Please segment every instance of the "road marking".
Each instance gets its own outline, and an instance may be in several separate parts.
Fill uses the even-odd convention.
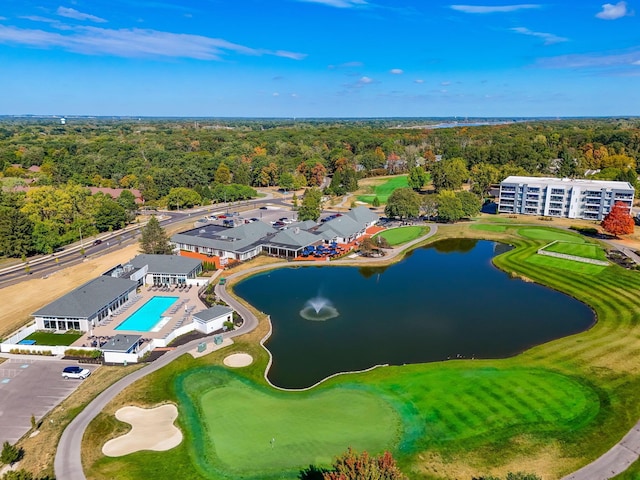
[[[28,364],[24,364],[20,366],[20,368],[25,369],[29,367],[30,365]]]
[[[0,383],[5,384],[9,383],[11,379],[7,378],[3,379],[2,380]]]

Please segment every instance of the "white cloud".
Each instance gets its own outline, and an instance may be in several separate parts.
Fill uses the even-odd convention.
[[[607,3],[602,6],[603,10],[595,15],[596,17],[601,19],[608,20],[614,20],[625,16],[628,14],[627,9],[627,5],[625,1],[621,1],[614,5]]]
[[[316,3],[338,8],[353,8],[359,6],[367,5],[367,2],[364,0],[299,0],[297,1],[308,3]]]
[[[5,17],[0,16],[0,21],[7,20],[7,18]]]
[[[369,77],[365,76],[364,76],[360,78],[359,83],[363,85],[373,83],[373,79]]]
[[[450,5],[450,8],[454,10],[466,13],[480,14],[493,13],[506,13],[526,9],[533,9],[540,8],[542,5],[534,4],[514,4],[516,5],[493,6],[485,6],[463,5]]]
[[[542,59],[537,62],[538,65],[549,68],[571,68],[576,69],[583,68],[587,69],[602,68],[610,68],[623,67],[631,65],[640,65],[640,48],[622,53],[603,54],[599,53],[586,54],[566,55]]]
[[[273,98],[274,97],[277,97],[281,95],[277,92],[276,92],[272,93]]]
[[[18,18],[36,22],[49,23],[57,23],[58,21],[57,19],[53,19],[51,18],[34,15],[29,15],[25,16],[22,16]]]
[[[418,84],[423,84],[424,82],[424,80],[422,79],[417,79],[413,81]]]
[[[90,55],[111,55],[123,57],[176,57],[206,60],[219,60],[221,56],[230,52],[246,55],[258,56],[269,55],[299,60],[305,58],[305,54],[283,51],[275,51],[256,49],[232,43],[224,40],[197,35],[172,33],[146,29],[109,29],[87,26],[76,27],[67,34],[63,34],[34,29],[24,29],[0,25],[0,43],[17,44],[41,48],[59,47],[72,52]]]
[[[341,64],[335,65],[329,65],[328,68],[331,69],[340,69],[347,68],[345,69],[354,68],[359,68],[363,66],[363,63],[358,61],[352,61],[350,62],[346,62]]]
[[[60,6],[57,10],[56,13],[60,16],[77,20],[86,20],[98,23],[105,23],[106,20],[96,16],[89,14],[83,13],[79,11],[72,8],[68,8]]]
[[[451,85],[451,82],[449,81],[443,81],[439,84],[442,86],[447,86]]]
[[[527,28],[523,27],[516,27],[511,29],[513,31],[525,35],[537,37],[543,39],[545,45],[550,45],[554,44],[568,41],[568,39],[563,37],[558,36],[554,34],[549,33],[532,31]]]
[[[401,69],[400,69],[395,68],[390,70],[390,73],[396,75],[400,75],[404,73],[405,72]]]

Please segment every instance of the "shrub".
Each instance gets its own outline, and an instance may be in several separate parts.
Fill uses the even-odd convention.
[[[3,444],[2,450],[0,454],[0,462],[7,464],[12,464],[21,459],[23,455],[23,451],[22,449],[10,444],[7,440]]]
[[[95,359],[101,357],[102,353],[100,350],[94,350],[72,349],[66,349],[65,352],[65,356],[77,357],[86,358],[91,358]]]

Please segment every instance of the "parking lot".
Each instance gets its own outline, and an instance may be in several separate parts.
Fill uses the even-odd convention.
[[[206,218],[213,223],[223,225],[226,220],[229,223],[234,220],[238,225],[245,221],[259,220],[273,226],[273,222],[277,222],[285,218],[292,222],[297,219],[297,213],[292,211],[288,208],[276,205],[272,205],[266,207],[249,210],[241,212],[235,212],[232,208],[227,211],[216,211]],[[285,226],[284,222],[283,225],[275,225],[275,228]]]
[[[77,363],[54,359],[36,359],[26,358],[11,358],[0,364],[0,443],[7,441],[13,444],[31,429],[31,416],[33,415],[38,422],[44,415],[70,395],[85,380],[64,380],[60,374],[65,366],[73,365]],[[82,366],[93,371],[97,366]]]

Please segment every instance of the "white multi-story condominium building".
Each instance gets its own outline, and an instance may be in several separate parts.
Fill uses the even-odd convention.
[[[622,202],[628,207],[630,215],[635,192],[634,188],[629,182],[611,181],[605,181],[515,176],[510,176],[501,182],[498,209],[498,213],[506,213],[577,218],[591,220],[602,220],[610,211],[615,202]]]

